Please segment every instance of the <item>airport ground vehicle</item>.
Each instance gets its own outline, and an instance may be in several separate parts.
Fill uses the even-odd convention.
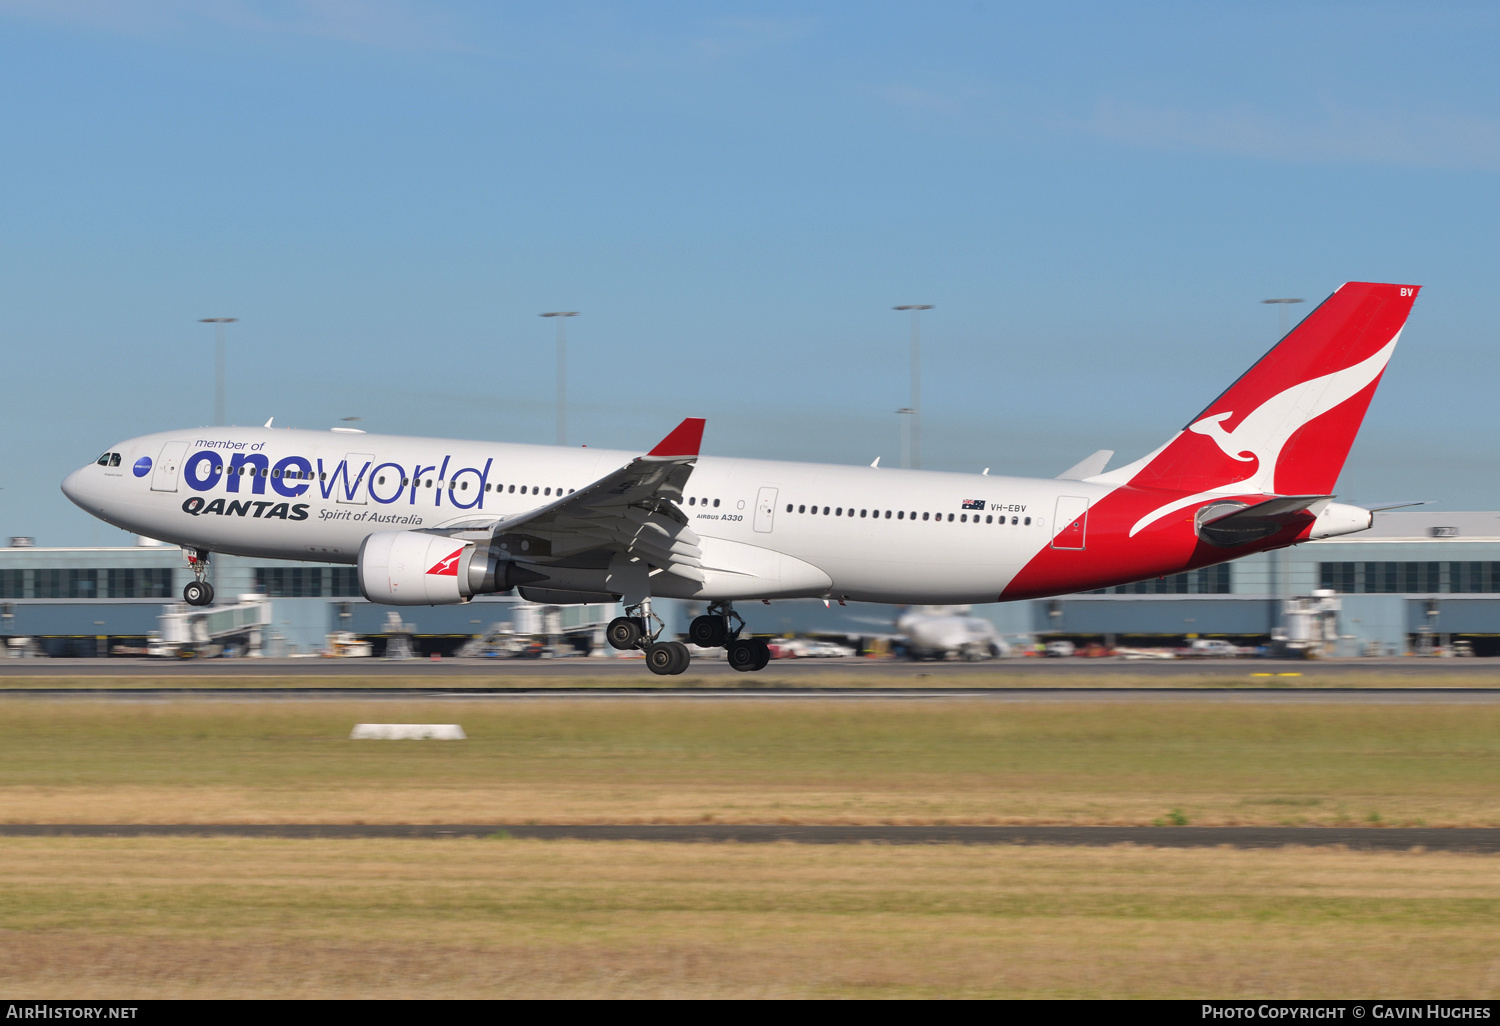
[[[760,670],[771,658],[766,642],[746,635],[735,602],[800,597],[910,604],[961,604],[1066,594],[1207,566],[1251,553],[1367,529],[1372,511],[1333,501],[1332,488],[1417,295],[1415,286],[1348,282],[1158,450],[1112,472],[1102,451],[1052,480],[699,456],[705,421],[689,417],[647,454],[272,428],[203,428],[130,438],[65,478],[62,490],[79,506],[113,525],[184,546],[197,576],[183,594],[190,605],[213,601],[205,570],[213,552],[352,563],[366,599],[396,605],[462,603],[478,594],[518,590],[528,599],[559,604],[622,600],[627,614],[610,623],[606,640],[619,650],[643,649],[652,673],[681,673],[691,657],[685,644],[664,639],[651,601],[659,596],[700,601],[706,610],[689,625],[689,640],[702,648],[723,648],[736,670]]]

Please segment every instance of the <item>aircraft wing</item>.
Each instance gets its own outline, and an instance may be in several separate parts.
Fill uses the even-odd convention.
[[[492,540],[501,551],[520,561],[544,563],[600,549],[641,557],[650,564],[672,574],[700,583],[704,582],[698,536],[689,528],[687,517],[677,505],[699,452],[705,420],[688,417],[651,451],[590,484],[534,510],[498,520],[492,529]]]

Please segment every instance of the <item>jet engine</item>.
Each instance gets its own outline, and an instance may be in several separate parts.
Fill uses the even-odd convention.
[[[478,594],[508,591],[517,585],[546,580],[546,575],[519,567],[504,558],[487,542],[462,541],[448,536],[417,531],[376,532],[363,539],[358,558],[359,585],[365,598],[373,602],[397,605],[427,605],[463,603]]]

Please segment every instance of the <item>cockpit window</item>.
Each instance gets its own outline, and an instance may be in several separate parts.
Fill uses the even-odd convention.
[[[121,464],[121,455],[118,453],[109,453],[109,467],[119,467]]]
[[[97,459],[96,464],[102,466],[108,466],[111,453],[106,452]]]

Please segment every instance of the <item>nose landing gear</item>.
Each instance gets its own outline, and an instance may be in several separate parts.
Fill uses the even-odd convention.
[[[184,601],[191,606],[205,606],[212,603],[214,596],[213,586],[206,579],[209,567],[210,554],[208,550],[197,549],[187,555],[189,567],[197,579],[185,586],[183,592]]]

